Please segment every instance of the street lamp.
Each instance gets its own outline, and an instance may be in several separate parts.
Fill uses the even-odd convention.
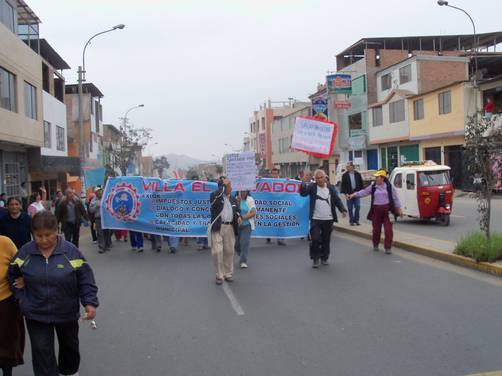
[[[129,112],[137,108],[141,108],[144,107],[144,104],[140,104],[135,106],[134,106],[127,110],[124,115],[123,120],[123,125],[124,129],[127,123],[127,116]]]
[[[471,22],[473,27],[473,33],[474,42],[473,47],[474,53],[474,62],[475,66],[474,71],[474,77],[473,81],[474,87],[477,87],[477,74],[478,70],[477,51],[477,46],[478,48],[476,29],[475,24],[471,16],[470,16],[468,12],[463,9],[449,4],[449,2],[444,0],[438,0],[437,3],[440,6],[446,6],[460,11],[467,15]]]
[[[93,39],[98,36],[115,30],[119,30],[124,29],[125,25],[124,24],[120,24],[115,26],[110,29],[100,32],[92,36],[86,43],[83,50],[82,57],[82,65],[78,69],[78,85],[79,119],[79,136],[80,162],[81,170],[83,169],[85,160],[84,133],[83,118],[83,83],[85,80],[85,55],[86,49]]]

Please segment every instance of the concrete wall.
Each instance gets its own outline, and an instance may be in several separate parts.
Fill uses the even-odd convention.
[[[375,144],[386,143],[404,140],[407,140],[409,136],[409,130],[408,121],[409,117],[408,106],[405,99],[404,109],[405,113],[404,121],[392,123],[390,123],[389,110],[390,103],[391,103],[404,99],[398,95],[394,95],[394,97],[387,103],[382,106],[382,111],[383,125],[375,127],[373,125],[372,113],[371,109],[368,111],[369,115],[369,134],[370,144]]]
[[[408,59],[400,63],[381,71],[377,75],[377,101],[379,102],[384,100],[388,96],[390,92],[394,89],[406,90],[416,94],[418,93],[417,68],[416,58],[411,58],[413,59]],[[408,83],[400,84],[400,78],[399,69],[411,64],[411,79]],[[382,91],[382,82],[381,78],[385,75],[391,73],[391,88]]]
[[[67,137],[66,110],[66,105],[58,100],[47,92],[43,91],[43,113],[44,121],[48,121],[51,125],[51,148],[41,147],[41,155],[56,156],[68,156]],[[57,150],[57,141],[56,126],[64,128],[64,151]]]
[[[0,22],[0,66],[9,71],[16,76],[16,93],[17,111],[15,112],[0,108],[0,140],[15,143],[38,147],[43,146],[42,109],[42,59],[26,45],[14,34]],[[25,81],[36,87],[37,99],[37,120],[25,117],[24,88]]]

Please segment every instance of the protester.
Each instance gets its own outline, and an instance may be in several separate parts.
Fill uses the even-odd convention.
[[[143,233],[135,231],[129,230],[129,233],[130,243],[133,251],[136,250],[140,253],[143,252],[144,243],[143,234]]]
[[[102,194],[103,193],[102,188],[98,186],[95,189],[95,196],[92,200],[90,204],[89,210],[94,216],[96,230],[98,243],[99,253],[103,253],[110,250],[111,246],[111,230],[105,229],[102,228],[101,218],[101,214]]]
[[[32,217],[37,213],[46,210],[45,206],[45,202],[47,198],[47,193],[44,187],[41,187],[39,191],[40,192],[34,192],[30,197],[30,202],[28,208],[28,214]]]
[[[20,185],[19,192],[20,198],[21,196],[22,207],[23,211],[26,211],[28,206],[28,193],[26,189],[26,183],[24,182],[23,181]]]
[[[176,254],[180,241],[181,238],[180,237],[170,236],[166,236],[165,239],[167,241],[169,248],[171,254]]]
[[[90,228],[92,240],[94,244],[97,243],[97,237],[95,221],[95,215],[90,210],[90,204],[92,200],[96,196],[94,192],[91,192],[86,200],[87,213],[90,225]]]
[[[6,193],[1,193],[0,196],[0,206],[1,208],[6,207],[7,203],[7,198]]]
[[[389,217],[389,213],[399,216],[402,216],[401,206],[397,192],[390,182],[387,178],[387,172],[384,170],[379,170],[374,174],[376,181],[364,189],[354,193],[348,196],[349,199],[365,197],[371,194],[371,206],[368,215],[368,219],[372,221],[373,231],[372,230],[373,248],[374,251],[379,251],[379,245],[381,237],[381,228],[383,223],[385,236],[384,247],[386,254],[392,254],[391,250],[393,238],[393,229]]]
[[[162,236],[160,235],[150,234],[150,238],[152,246],[152,250],[156,250],[157,252],[161,252],[162,246]]]
[[[240,268],[249,268],[247,263],[251,233],[255,227],[254,217],[256,216],[256,208],[255,201],[248,191],[238,191],[237,201],[240,209],[241,221],[239,228],[235,246],[235,251],[240,257]]]
[[[64,197],[62,191],[58,190],[55,195],[52,202],[52,206],[54,210],[54,212],[56,212],[59,204]]]
[[[270,173],[269,178],[278,179],[280,178],[280,171],[278,168],[274,167],[275,168],[272,168]],[[282,238],[277,238],[277,245],[282,246],[286,246],[285,240]],[[267,238],[266,241],[267,245],[271,243],[271,238]]]
[[[211,219],[209,231],[211,238],[212,253],[213,263],[216,275],[216,284],[221,285],[224,281],[233,282],[233,260],[235,249],[235,237],[238,232],[238,226],[240,222],[240,210],[236,199],[231,194],[232,190],[231,181],[223,176],[219,178],[217,191],[210,193],[210,203]]]
[[[16,366],[24,363],[23,358],[25,339],[24,323],[17,303],[14,296],[9,288],[7,275],[10,262],[14,257],[17,251],[15,244],[7,236],[0,236],[0,368],[4,376],[8,376],[12,375],[12,368]]]
[[[316,183],[310,183],[308,175],[306,175],[300,187],[300,196],[310,196],[310,212],[309,216],[311,221],[310,228],[310,235],[311,239],[310,248],[310,256],[313,268],[319,268],[320,262],[324,265],[328,265],[328,260],[330,253],[330,242],[333,223],[338,221],[337,217],[336,208],[341,212],[344,218],[347,212],[341,200],[335,187],[328,183],[326,173],[322,170],[316,170],[314,174]]]
[[[208,238],[206,237],[198,237],[196,241],[197,245],[197,249],[200,251],[204,250],[209,249],[208,242]]]
[[[56,216],[64,234],[65,240],[73,243],[77,247],[79,246],[80,228],[83,221],[87,221],[87,214],[83,204],[74,194],[73,189],[66,189],[66,195],[59,202],[56,207]]]
[[[0,235],[6,236],[12,240],[18,249],[19,249],[25,244],[31,241],[31,217],[22,211],[22,203],[20,199],[15,197],[10,197],[7,201],[7,208],[8,212],[0,218]]]
[[[349,216],[349,221],[351,226],[355,225],[359,226],[360,214],[360,198],[355,197],[349,201],[348,196],[349,195],[364,188],[362,178],[360,173],[356,171],[354,167],[353,162],[348,162],[346,166],[346,172],[342,175],[341,184],[341,193],[345,194]]]
[[[78,372],[80,361],[78,333],[79,327],[78,320],[80,316],[79,301],[85,309],[85,319],[94,319],[98,305],[97,288],[92,270],[80,251],[76,246],[58,236],[57,218],[50,211],[44,211],[34,215],[32,219],[32,230],[35,240],[28,243],[19,250],[8,272],[9,282],[19,302],[21,310],[26,319],[26,324],[30,338],[34,374],[38,376],[73,375]],[[54,331],[57,335],[59,352],[58,360],[56,360],[54,344]]]
[[[128,230],[122,229],[120,230],[114,230],[115,237],[117,241],[121,241],[122,240],[125,242],[129,241],[128,240]]]

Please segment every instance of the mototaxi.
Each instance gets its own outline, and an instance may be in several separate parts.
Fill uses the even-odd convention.
[[[398,193],[404,215],[425,220],[433,219],[441,225],[446,226],[450,225],[450,216],[452,212],[453,203],[454,189],[450,176],[450,166],[438,165],[431,161],[427,161],[420,164],[416,164],[397,167],[392,171],[390,179],[391,183]]]

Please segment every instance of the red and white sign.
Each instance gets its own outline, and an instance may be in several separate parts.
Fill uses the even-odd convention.
[[[347,100],[342,100],[344,101],[334,101],[334,108],[337,109],[347,109],[351,107],[351,102]]]
[[[301,151],[313,156],[321,158],[328,158],[331,156],[336,138],[338,126],[335,122],[333,122],[312,117],[297,117],[292,140],[291,148],[296,150]]]

